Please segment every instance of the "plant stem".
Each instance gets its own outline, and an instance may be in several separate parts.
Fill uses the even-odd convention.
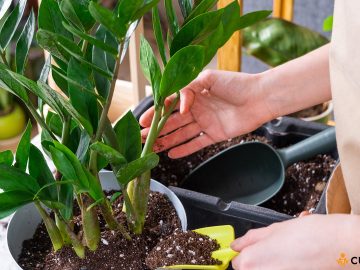
[[[35,119],[37,123],[39,123],[40,126],[47,131],[54,140],[58,140],[56,138],[47,125],[43,119],[37,112],[34,106],[30,101],[27,105],[27,107],[32,115]]]
[[[57,227],[55,223],[50,217],[47,212],[46,212],[38,201],[34,201],[35,205],[39,212],[43,220],[52,243],[55,252],[63,247],[64,244],[63,239],[58,228]]]
[[[81,259],[85,258],[85,248],[77,236],[73,231],[73,230],[68,223],[68,222],[65,221],[59,212],[60,211],[54,210],[57,218],[58,227],[60,228],[60,227],[64,228],[64,229],[63,233],[68,237],[71,242],[72,246],[78,257],[83,258]]]
[[[164,114],[158,125],[157,132],[157,136],[158,136],[166,123],[168,119],[174,110],[180,98],[180,96],[181,95],[177,94],[177,97],[173,100],[168,109]]]
[[[139,177],[129,184],[131,190],[133,184],[133,195],[132,202],[136,212],[137,216],[135,223],[134,229],[134,233],[141,235],[145,221],[147,209],[148,199],[150,191],[150,178],[151,176],[150,171],[148,171],[139,176]],[[153,146],[156,140],[158,133],[158,126],[161,116],[162,107],[157,107],[159,108],[155,108],[155,111],[148,136],[145,143],[141,156],[143,157],[153,151]]]
[[[91,203],[90,199],[87,202],[85,198],[84,203],[84,204],[81,210],[82,220],[83,230],[84,234],[84,238],[86,242],[87,246],[91,251],[95,251],[98,247],[98,245],[100,241],[100,226],[97,213],[95,208],[88,209],[88,207]]]
[[[9,64],[6,58],[6,54],[4,50],[3,52],[0,53],[1,58],[4,64],[10,68]]]
[[[67,117],[66,118],[63,125],[62,132],[62,143],[63,145],[67,145],[69,139],[70,133],[71,118]]]

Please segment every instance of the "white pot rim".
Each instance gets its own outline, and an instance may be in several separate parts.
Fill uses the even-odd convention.
[[[332,101],[328,101],[330,102],[327,102],[327,109],[320,114],[314,116],[301,118],[302,120],[307,121],[316,121],[325,117],[332,113],[332,112],[334,108],[333,102]]]

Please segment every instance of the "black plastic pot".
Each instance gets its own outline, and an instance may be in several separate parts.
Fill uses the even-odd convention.
[[[216,197],[176,187],[170,187],[178,196],[183,203],[188,215],[188,228],[192,229],[207,226],[229,224],[234,225],[237,236],[240,236],[250,229],[266,226],[276,222],[287,220],[294,217],[281,213],[259,206],[253,206],[232,202],[228,204]],[[304,121],[296,118],[286,117],[282,117],[265,124],[253,133],[263,136],[271,140],[274,145],[279,148],[298,142],[329,127],[323,124]],[[148,97],[139,104],[134,111],[135,116],[139,118],[143,112],[153,105],[152,97]],[[323,193],[320,201],[314,213],[322,214],[326,214],[325,201],[325,195]],[[338,154],[336,148],[330,153],[334,159],[338,159]]]

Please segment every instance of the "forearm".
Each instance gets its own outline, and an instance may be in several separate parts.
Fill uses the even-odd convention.
[[[262,73],[258,74],[259,82],[262,94],[264,98],[265,105],[271,113],[271,118],[274,118],[292,113],[323,102],[327,101],[331,99],[330,77],[329,68],[329,44],[322,47],[304,56]]]

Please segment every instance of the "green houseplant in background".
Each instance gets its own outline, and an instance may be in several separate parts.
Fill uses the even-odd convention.
[[[26,123],[26,117],[24,111],[14,99],[14,96],[10,93],[4,90],[0,83],[0,140],[6,140],[14,137],[20,134],[25,129]],[[0,8],[0,37],[8,35],[7,29],[10,25],[4,26],[5,19],[9,15],[7,11],[9,8],[12,1],[8,2],[2,3],[2,6]],[[8,59],[10,43],[4,42],[4,38],[0,38],[0,49],[1,61],[7,63]],[[16,43],[20,46],[25,46],[23,38],[19,38]],[[17,55],[18,62],[24,60],[21,55]],[[21,65],[14,69],[21,70]],[[15,29],[18,25],[12,25]]]
[[[96,1],[42,0],[39,12],[36,38],[39,45],[50,53],[39,78],[35,81],[24,76],[21,69],[12,70],[5,60],[0,65],[0,83],[5,90],[14,94],[21,100],[41,127],[42,148],[55,164],[57,172],[53,176],[41,151],[30,142],[30,122],[23,135],[15,156],[10,151],[0,152],[0,187],[4,192],[0,193],[0,218],[7,216],[23,205],[34,202],[44,222],[55,251],[70,245],[81,259],[85,257],[86,249],[97,251],[100,240],[99,212],[106,222],[108,229],[119,232],[119,236],[131,240],[133,234],[142,234],[146,216],[150,182],[150,170],[158,164],[158,156],[152,151],[154,141],[174,108],[177,100],[167,109],[164,105],[165,99],[193,80],[234,32],[268,16],[270,12],[260,11],[241,16],[237,0],[222,10],[209,11],[218,1],[179,1],[184,15],[184,23],[179,25],[170,0],[165,2],[170,30],[167,36],[170,53],[166,53],[157,7],[159,0],[120,0],[112,11]],[[148,42],[142,38],[141,51],[141,63],[146,76],[152,84],[155,103],[155,115],[151,131],[143,148],[141,144],[140,128],[133,114],[129,112],[112,126],[107,116],[115,88],[119,67],[125,55],[130,37],[142,16],[152,9],[153,15],[153,26],[164,69],[160,67]],[[99,171],[109,164],[115,174],[124,199],[127,221],[125,225],[115,218],[110,199],[105,196],[99,180]],[[13,36],[14,26],[20,20],[26,0],[20,0],[15,9],[7,18],[3,28],[9,34],[1,36],[1,44],[8,44]],[[34,17],[29,17],[23,36],[25,44],[31,44],[36,28]],[[81,213],[81,234],[76,232],[73,225],[73,210],[76,205]],[[57,92],[48,85],[47,79],[50,72],[62,93]],[[25,64],[29,46],[21,46],[16,46]],[[30,92],[39,98],[39,109],[35,109],[29,99]],[[52,108],[46,116],[43,111],[44,103]],[[50,216],[45,207],[52,210],[54,217]]]
[[[272,67],[274,67],[299,57],[324,45],[330,41],[327,38],[316,32],[307,28],[285,20],[274,18],[269,18],[251,26],[243,30],[244,39],[243,46],[248,54],[253,56]],[[326,123],[330,118],[333,106],[331,102],[329,103],[320,104],[311,108],[301,111],[292,115],[310,121],[316,121]],[[326,26],[331,23],[329,21]]]

